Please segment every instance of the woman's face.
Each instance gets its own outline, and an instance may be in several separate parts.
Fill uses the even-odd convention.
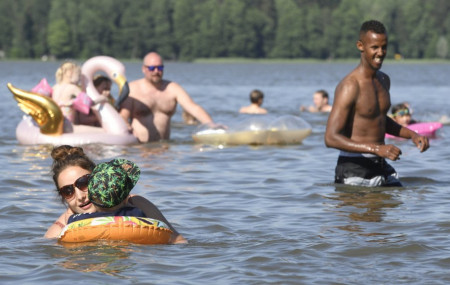
[[[91,172],[78,166],[69,166],[60,173],[57,179],[58,187],[60,188],[67,185],[73,185],[75,192],[72,198],[65,199],[70,209],[75,213],[90,213],[95,212],[95,208],[88,198],[87,187],[81,189],[77,188],[74,184],[76,180],[85,175]]]

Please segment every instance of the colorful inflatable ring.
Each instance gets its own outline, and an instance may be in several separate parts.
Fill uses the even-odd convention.
[[[140,244],[166,244],[169,242],[172,232],[166,224],[158,220],[149,218],[125,216],[110,216],[106,217],[100,217],[85,219],[73,222],[64,227],[58,238],[59,242],[76,243],[104,240],[127,241]]]

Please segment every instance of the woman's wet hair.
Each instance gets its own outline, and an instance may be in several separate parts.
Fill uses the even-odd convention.
[[[63,145],[56,147],[52,150],[51,155],[53,159],[52,169],[51,169],[53,180],[57,189],[61,186],[57,184],[58,178],[61,172],[68,167],[77,166],[86,170],[92,172],[95,167],[95,163],[89,158],[86,155],[81,147],[74,147],[67,145]]]

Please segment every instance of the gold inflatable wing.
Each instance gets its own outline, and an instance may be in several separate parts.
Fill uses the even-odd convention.
[[[63,132],[63,126],[64,118],[61,110],[57,104],[49,97],[39,94],[23,90],[15,87],[10,82],[6,85],[13,94],[15,99],[18,103],[18,105],[23,112],[32,117],[39,126],[42,134],[51,135],[61,135]]]

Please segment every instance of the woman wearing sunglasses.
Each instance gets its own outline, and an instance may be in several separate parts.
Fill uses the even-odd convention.
[[[67,204],[67,210],[50,226],[45,235],[46,238],[57,238],[61,231],[67,223],[70,216],[74,214],[87,213],[94,213],[96,209],[93,204],[89,201],[87,189],[91,171],[95,168],[95,163],[89,158],[85,154],[82,148],[63,145],[53,149],[51,155],[53,159],[52,172],[55,185],[63,203]],[[127,199],[127,203],[132,206],[137,207],[145,213],[147,217],[159,220],[167,224],[173,232],[171,239],[171,243],[184,243],[188,242],[179,234],[167,220],[155,205],[143,197],[136,195],[130,195]]]

